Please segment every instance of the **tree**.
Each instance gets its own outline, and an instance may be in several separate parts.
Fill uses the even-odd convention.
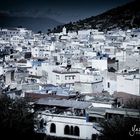
[[[21,25],[17,27],[19,28],[24,28],[21,26]]]
[[[48,29],[47,32],[50,33],[51,33],[51,29]]]
[[[140,110],[140,98],[131,98],[125,103],[124,107],[125,105],[125,108],[138,109]]]
[[[27,139],[29,138],[34,139],[34,134],[35,136],[34,129],[34,113],[31,111],[32,107],[27,101],[28,100],[22,99],[14,99],[16,100],[11,99],[8,97],[4,95],[0,96],[0,131],[1,135],[0,136],[5,139],[8,139],[10,136],[10,138],[15,140],[18,139]]]
[[[103,135],[105,140],[121,140],[125,139],[130,140],[136,140],[140,138],[140,115],[135,118],[129,117],[131,116],[124,117],[117,115],[109,119],[103,120],[105,121],[100,122],[100,124],[103,129],[102,128],[101,132]],[[125,108],[138,109],[140,112],[140,99],[138,98],[132,98],[130,99],[126,102],[124,106]],[[137,130],[135,129],[138,129],[138,132],[136,132]],[[136,134],[137,133],[139,134]]]
[[[140,126],[140,118],[132,118],[128,117],[126,118],[118,116],[115,116],[111,118],[112,119],[105,120],[101,122],[100,123],[100,124],[103,129],[102,128],[101,132],[103,135],[103,140],[126,140],[124,139],[131,140],[135,140],[139,138],[140,136],[139,134],[134,134],[133,131],[135,126],[135,124],[138,129]],[[131,133],[134,136],[130,136]]]
[[[41,34],[42,34],[42,31],[40,30],[36,33]]]

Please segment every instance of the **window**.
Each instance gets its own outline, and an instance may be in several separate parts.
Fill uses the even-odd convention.
[[[13,55],[11,55],[10,58],[11,60],[13,57]]]
[[[50,127],[50,133],[56,133],[56,126],[53,122]]]
[[[59,80],[60,78],[60,76],[58,75],[56,75],[56,80]]]
[[[73,126],[71,126],[71,129],[70,134],[73,135],[74,129],[73,131]]]
[[[76,127],[72,126],[66,125],[64,129],[64,134],[68,135],[79,136],[80,136],[80,131],[78,126],[74,126]]]
[[[64,129],[64,134],[69,135],[70,133],[70,129],[68,125],[66,125]]]
[[[75,79],[75,76],[73,75],[68,75],[70,76],[65,76],[65,80],[68,80]]]
[[[74,86],[74,83],[72,83],[71,86]]]
[[[79,127],[77,126],[75,126],[74,130],[74,134],[75,136],[79,136],[80,134]]]
[[[14,72],[12,70],[11,75],[11,80],[14,81]]]
[[[74,77],[76,76],[72,76],[72,79],[76,78]]]
[[[65,80],[67,80],[68,76],[65,76]]]
[[[110,83],[108,81],[108,88],[110,88]]]

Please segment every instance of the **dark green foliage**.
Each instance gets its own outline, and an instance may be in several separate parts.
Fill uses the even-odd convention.
[[[112,118],[102,121],[100,124],[103,129],[101,132],[104,136],[104,140],[126,140],[124,139],[131,140],[136,140],[140,139],[140,113],[139,111],[139,116],[136,117],[138,118],[133,118],[129,116],[125,117],[121,117],[117,115]],[[140,109],[140,99],[135,99],[137,98],[133,99],[133,98],[129,100],[128,100],[124,106],[126,108],[136,109]],[[136,129],[134,129],[134,126],[136,126],[135,128],[138,128],[138,132],[136,132],[132,131]],[[134,136],[130,136],[129,134],[131,131],[131,134],[134,134]]]
[[[41,34],[42,34],[42,31],[41,30],[36,33]]]
[[[33,140],[34,132],[34,113],[31,113],[31,107],[25,99],[19,99],[13,100],[5,96],[0,96],[0,134],[1,134],[0,136],[4,138],[2,139],[8,139],[10,136],[10,139],[15,139],[13,140],[20,139],[25,139],[32,138]]]
[[[136,118],[131,118],[129,117],[125,118],[117,116],[114,116],[113,118],[106,120],[100,123],[101,127],[103,127],[103,130],[100,132],[104,135],[103,140],[136,140],[140,138],[140,134],[134,134],[134,136],[130,136],[129,133],[130,132],[131,132],[133,127],[134,127],[135,124],[137,128],[140,128],[140,118],[134,119]]]
[[[128,100],[125,104],[125,108],[138,109],[140,110],[140,98],[132,98]]]
[[[87,29],[97,29],[100,31],[104,31],[111,30],[116,28],[125,30],[133,28],[139,28],[140,26],[140,13],[139,2],[140,1],[136,0],[125,5],[120,7],[114,8],[102,14],[95,16],[94,16],[80,20],[76,22],[71,22],[62,26],[59,26],[53,29],[51,32],[61,32],[63,27],[65,26],[66,27],[68,31],[73,31]]]

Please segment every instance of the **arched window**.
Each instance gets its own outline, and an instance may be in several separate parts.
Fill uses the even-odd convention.
[[[64,129],[64,134],[69,135],[70,133],[70,129],[68,125],[66,125]]]
[[[74,134],[75,136],[79,136],[80,135],[80,131],[78,126],[75,126],[74,130]]]
[[[74,130],[72,125],[71,127],[70,134],[73,135],[74,134]]]
[[[53,122],[50,127],[50,133],[56,133],[56,126]]]

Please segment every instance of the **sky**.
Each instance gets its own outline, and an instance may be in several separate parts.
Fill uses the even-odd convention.
[[[67,23],[71,21],[76,21],[80,19],[83,19],[88,17],[97,15],[106,11],[112,8],[123,5],[124,4],[132,1],[134,0],[0,0],[0,15],[10,16],[17,17],[35,17],[33,18],[42,17],[48,17],[53,19],[62,23]]]

